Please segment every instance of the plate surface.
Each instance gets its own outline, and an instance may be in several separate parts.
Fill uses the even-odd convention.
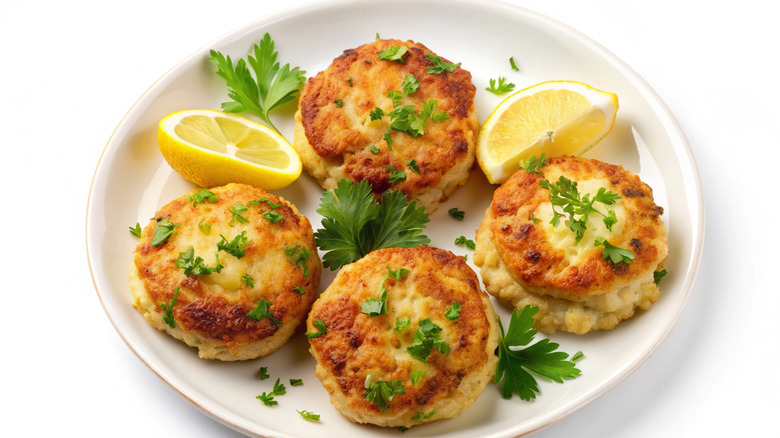
[[[698,172],[686,140],[668,109],[641,78],[598,44],[562,24],[529,11],[496,2],[475,1],[361,1],[316,3],[263,18],[226,35],[201,49],[169,71],[138,100],[118,126],[100,158],[91,189],[86,223],[88,258],[96,289],[109,318],[128,345],[157,375],[209,415],[249,435],[292,437],[397,436],[397,430],[350,424],[330,405],[328,395],[314,375],[314,361],[307,350],[308,344],[300,329],[288,345],[269,357],[241,363],[227,363],[199,360],[196,351],[152,328],[132,306],[127,276],[136,239],[127,232],[127,226],[148,223],[158,208],[194,187],[171,170],[157,149],[156,132],[159,119],[175,110],[218,107],[227,97],[223,80],[215,75],[208,58],[208,49],[218,50],[235,58],[244,57],[266,31],[274,38],[281,62],[299,66],[313,76],[344,50],[373,40],[377,33],[383,37],[416,40],[471,72],[477,89],[477,109],[482,122],[502,98],[485,91],[490,78],[505,76],[520,89],[547,80],[578,80],[619,95],[620,105],[614,130],[585,156],[623,165],[653,187],[656,203],[665,208],[664,220],[669,229],[670,254],[660,299],[649,312],[641,313],[614,330],[579,336],[556,332],[551,338],[570,354],[582,350],[586,357],[577,364],[584,375],[563,385],[541,381],[541,394],[534,402],[501,399],[498,386],[490,384],[481,397],[459,417],[412,428],[403,436],[491,437],[523,435],[553,423],[598,397],[634,371],[659,345],[676,320],[694,283],[703,241],[704,211]],[[434,245],[471,258],[471,251],[452,243],[460,234],[472,239],[494,189],[476,167],[468,182],[433,214],[426,230]],[[275,192],[295,203],[317,229],[322,218],[315,212],[323,190],[305,174],[290,186]],[[271,389],[274,379],[302,378],[304,386],[290,387],[274,408],[264,407],[254,396]],[[288,140],[292,140],[294,106],[289,105],[271,117]],[[320,423],[305,422],[296,411],[305,409],[322,415]],[[466,221],[456,222],[446,214],[454,206],[466,211]],[[267,367],[272,379],[260,381],[254,377],[260,366]],[[324,290],[335,274],[325,269],[320,290]],[[509,313],[505,306],[496,303],[496,310],[506,323]],[[511,71],[508,58],[513,56],[520,70]]]

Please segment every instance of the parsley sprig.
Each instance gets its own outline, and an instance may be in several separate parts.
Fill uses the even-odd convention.
[[[486,88],[486,90],[498,95],[503,94],[510,92],[515,89],[515,84],[508,82],[507,77],[498,77],[498,80],[490,78],[489,82],[490,86]]]
[[[399,378],[392,381],[379,381],[371,383],[367,386],[367,390],[363,395],[368,401],[374,403],[383,412],[388,409],[388,403],[391,402],[396,394],[405,394],[405,388],[403,383]]]
[[[228,88],[228,97],[233,101],[222,103],[222,111],[234,113],[248,112],[258,116],[275,130],[279,132],[269,118],[270,111],[296,98],[296,94],[305,80],[305,72],[297,67],[291,68],[288,63],[280,68],[280,63],[276,61],[278,54],[270,34],[266,33],[259,43],[253,46],[253,55],[248,55],[247,60],[239,59],[234,66],[230,57],[214,50],[210,50],[210,60],[217,68],[217,74],[224,79]],[[254,73],[256,79],[253,79],[249,66]]]
[[[516,393],[521,399],[527,401],[535,398],[540,391],[534,374],[544,377],[559,383],[579,376],[581,371],[575,367],[574,358],[568,360],[569,354],[557,350],[560,344],[550,342],[549,339],[543,339],[529,346],[538,331],[532,328],[534,321],[534,315],[539,311],[538,307],[532,306],[525,306],[521,312],[513,310],[508,330],[504,332],[503,326],[499,320],[501,334],[498,349],[498,363],[494,381],[497,385],[503,378],[502,397],[509,400]]]
[[[393,270],[387,265],[387,272],[382,279],[380,283],[379,295],[379,299],[373,298],[368,299],[361,304],[361,312],[371,317],[381,315],[387,313],[387,291],[385,283],[391,276],[398,281],[408,274],[410,271],[402,268],[397,270]]]
[[[359,183],[345,179],[338,182],[337,188],[323,193],[317,212],[323,216],[322,225],[314,234],[317,245],[324,253],[322,260],[324,266],[334,270],[355,261],[376,249],[395,247],[409,248],[430,243],[430,239],[421,233],[429,219],[423,206],[418,207],[416,201],[408,202],[408,198],[402,192],[394,190],[387,191],[382,194],[381,203],[377,203],[372,193],[370,185],[365,180]]]
[[[168,239],[173,232],[175,227],[179,226],[179,224],[170,222],[168,217],[161,220],[157,221],[156,227],[154,231],[153,236],[150,243],[151,246],[159,246]]]
[[[576,235],[577,243],[582,239],[587,228],[587,224],[590,214],[594,212],[602,216],[604,224],[610,232],[617,219],[614,210],[608,209],[606,213],[597,210],[593,205],[597,202],[607,205],[613,205],[617,200],[623,198],[618,194],[601,187],[592,199],[590,194],[581,195],[578,190],[578,183],[560,175],[558,181],[552,183],[545,179],[540,180],[539,184],[550,192],[550,200],[553,210],[553,218],[550,222],[553,226],[557,227],[562,217],[568,217],[565,223]],[[555,207],[560,207],[564,213],[558,212]]]
[[[198,256],[195,256],[193,246],[189,246],[184,252],[179,253],[177,260],[175,262],[175,266],[180,269],[184,269],[184,273],[186,276],[195,275],[207,275],[213,272],[219,273],[224,266],[219,261],[218,252],[217,254],[215,267],[210,267],[205,264],[204,259]]]
[[[255,308],[247,314],[247,318],[248,317],[256,321],[260,321],[264,318],[270,319],[277,327],[281,327],[282,323],[274,317],[273,312],[270,311],[270,307],[272,303],[264,299],[260,299],[256,304]]]
[[[165,313],[163,317],[164,322],[172,328],[176,328],[176,325],[172,311],[172,309],[175,304],[177,300],[180,288],[181,287],[177,286],[173,295],[172,300],[168,303],[160,303],[160,307]]]
[[[446,72],[450,73],[454,71],[455,69],[461,65],[461,63],[456,64],[443,61],[440,57],[432,54],[426,53],[425,55],[429,60],[433,62],[433,65],[427,67],[427,72],[431,74],[441,74]]]
[[[211,203],[215,203],[218,201],[218,197],[214,193],[207,189],[200,189],[199,191],[189,196],[187,196],[187,200],[193,202],[192,206],[194,207],[201,203],[205,203],[207,201]]]
[[[224,251],[240,259],[245,255],[245,249],[251,242],[246,236],[246,230],[238,234],[229,242],[223,235],[220,234],[221,240],[217,245],[218,250]]]
[[[449,345],[441,337],[442,328],[434,323],[429,317],[420,321],[414,335],[412,344],[407,347],[407,352],[414,358],[423,362],[427,363],[427,359],[433,348],[443,354],[449,353],[450,349]]]
[[[267,393],[265,392],[255,397],[262,401],[264,405],[269,406],[274,406],[279,404],[273,397],[286,394],[286,388],[284,384],[280,383],[280,379],[277,379],[274,384],[273,390]]]

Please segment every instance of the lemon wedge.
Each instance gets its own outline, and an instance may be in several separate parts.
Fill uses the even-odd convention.
[[[215,187],[231,183],[242,183],[268,190],[278,189],[288,185],[298,178],[302,169],[301,160],[290,144],[280,134],[268,127],[238,115],[212,110],[199,109],[175,112],[160,120],[158,132],[158,140],[161,153],[172,168],[186,179],[202,187]]]
[[[494,184],[505,182],[518,168],[520,161],[544,152],[546,157],[562,155],[580,155],[604,138],[613,127],[619,105],[616,94],[599,90],[581,82],[569,81],[550,81],[535,85],[512,94],[499,104],[482,126],[478,139],[476,154],[480,166],[490,182]]]

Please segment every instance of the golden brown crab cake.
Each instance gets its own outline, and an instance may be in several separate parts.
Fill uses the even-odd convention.
[[[598,329],[613,329],[621,321],[633,316],[637,308],[647,310],[659,297],[659,290],[654,280],[654,272],[661,269],[667,256],[667,232],[661,217],[663,209],[654,203],[652,189],[632,173],[619,166],[583,158],[556,157],[547,160],[549,164],[541,168],[543,176],[520,170],[495,191],[493,200],[476,234],[476,250],[473,262],[481,268],[481,275],[487,291],[506,304],[521,309],[527,305],[539,306],[540,310],[536,317],[536,328],[548,333],[560,330],[581,334]],[[594,202],[595,209],[607,214],[609,209],[614,210],[617,220],[610,231],[599,214],[591,213],[583,237],[578,242],[563,216],[557,228],[550,224],[553,214],[549,191],[538,183],[543,179],[556,183],[561,176],[576,182],[579,195],[589,194],[591,200],[602,187],[621,196],[612,206]],[[634,257],[630,262],[605,260],[602,254],[605,248],[594,244],[600,236],[613,246],[630,250]],[[556,210],[563,214],[562,207],[557,206]]]
[[[367,179],[377,195],[390,188],[400,190],[426,207],[429,213],[466,181],[475,159],[475,142],[480,126],[474,102],[475,89],[469,72],[458,66],[450,73],[434,74],[427,71],[434,64],[425,54],[435,55],[430,49],[414,41],[378,40],[354,49],[347,50],[326,69],[308,80],[303,89],[295,119],[294,145],[302,160],[304,168],[326,189],[333,189],[340,180],[346,178],[359,182]],[[445,111],[449,117],[446,121],[428,120],[423,126],[424,134],[416,136],[389,127],[393,109],[409,104],[418,115],[425,101],[436,100],[438,110]],[[400,62],[379,58],[379,52],[395,46],[408,48]],[[420,88],[407,94],[403,93],[402,83],[410,75],[416,78]],[[372,121],[371,112],[379,107],[386,116]],[[395,105],[388,93],[394,91],[403,95]],[[404,172],[406,179],[392,178],[394,170]]]
[[[482,392],[495,373],[497,358],[494,353],[498,340],[498,320],[487,295],[480,288],[477,276],[464,260],[448,251],[427,246],[413,248],[391,248],[374,251],[356,262],[342,268],[332,283],[314,304],[307,322],[309,336],[324,331],[323,335],[310,338],[310,351],[317,361],[316,374],[330,394],[333,405],[350,421],[385,426],[411,426],[435,420],[454,417],[471,405]],[[381,397],[381,386],[396,389],[391,401]],[[383,311],[381,301],[383,291],[387,293]],[[459,312],[448,309],[459,306]]]
[[[196,190],[163,206],[144,230],[135,251],[130,273],[130,286],[134,298],[133,306],[144,315],[151,325],[198,349],[200,358],[227,360],[252,359],[272,353],[286,342],[306,316],[317,293],[321,269],[310,223],[293,205],[280,197],[247,185],[231,184],[211,189],[214,196],[197,202],[193,196]],[[172,227],[166,224],[175,224],[169,237],[155,246],[155,231]]]

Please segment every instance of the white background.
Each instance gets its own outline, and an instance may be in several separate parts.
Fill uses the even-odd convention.
[[[153,82],[186,56],[229,31],[276,10],[304,2],[291,0],[210,2],[199,0],[108,2],[77,0],[68,2],[40,1],[0,3],[0,143],[3,153],[0,164],[3,245],[0,332],[3,338],[0,436],[131,436],[203,437],[240,435],[202,413],[157,377],[127,347],[114,330],[100,305],[87,265],[84,232],[87,197],[93,172],[106,142],[126,111]],[[602,398],[534,436],[634,437],[752,435],[777,437],[780,387],[775,369],[780,363],[780,344],[774,331],[780,300],[776,261],[769,249],[778,245],[778,119],[780,115],[779,15],[769,2],[742,1],[685,2],[681,1],[627,2],[617,0],[513,2],[556,19],[598,41],[639,73],[668,105],[687,136],[700,170],[707,210],[704,255],[696,284],[681,317],[662,345],[642,367]]]

